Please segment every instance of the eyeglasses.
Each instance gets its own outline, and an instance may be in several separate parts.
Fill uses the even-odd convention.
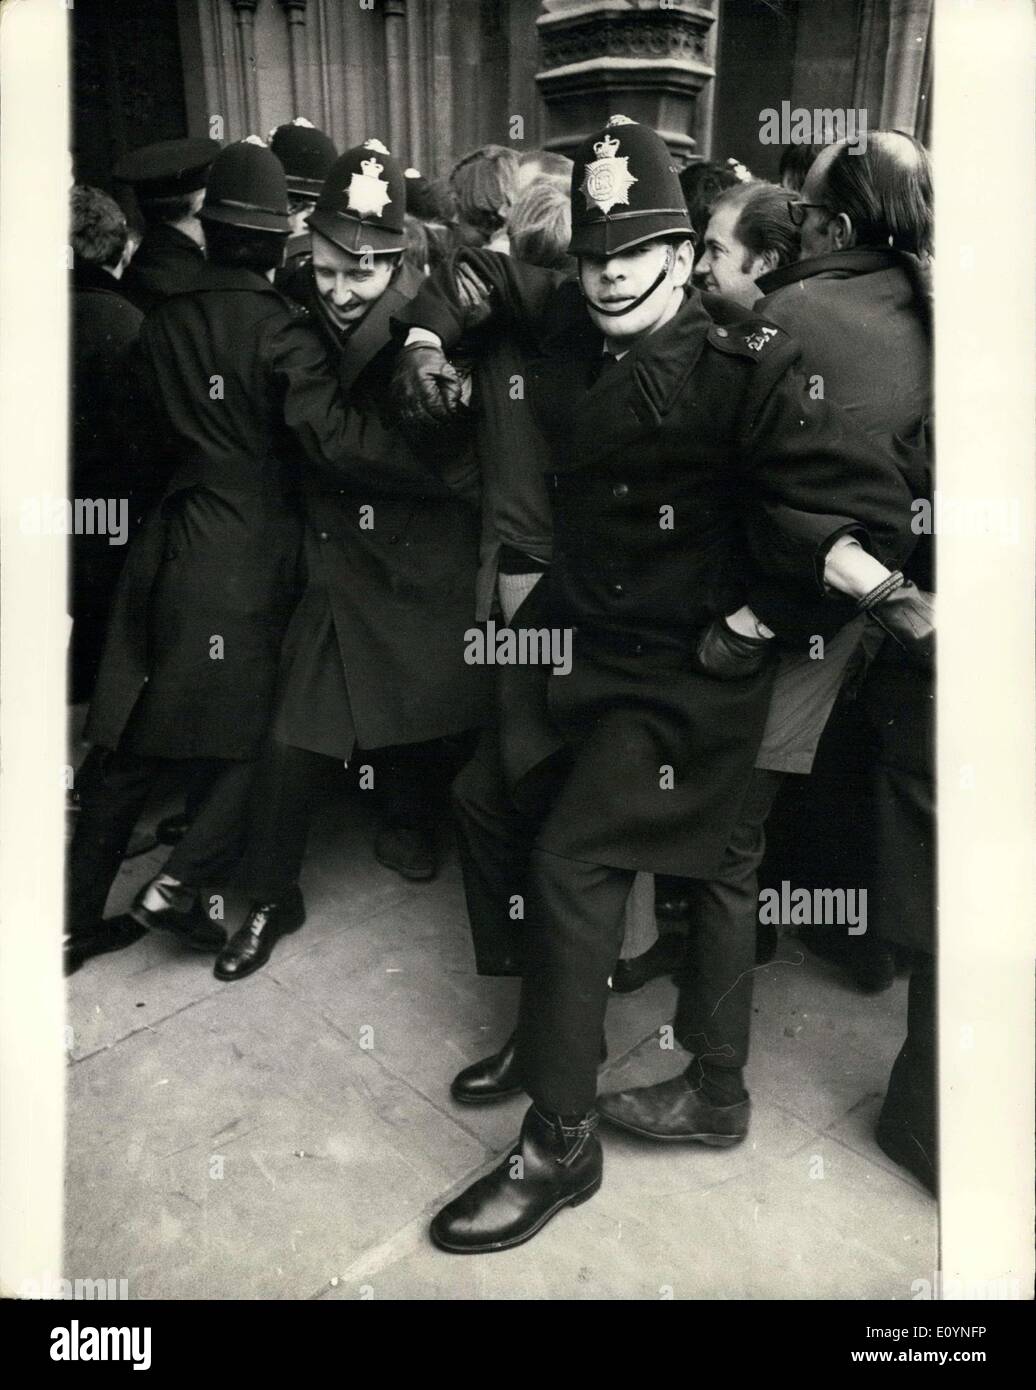
[[[800,228],[804,225],[806,218],[806,210],[810,208],[823,209],[831,212],[830,205],[798,199],[793,200],[789,199],[787,203],[790,218],[792,223],[796,228]]]

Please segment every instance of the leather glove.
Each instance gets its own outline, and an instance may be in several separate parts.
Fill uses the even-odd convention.
[[[418,342],[405,347],[399,352],[392,379],[392,392],[397,402],[397,408],[403,420],[415,425],[440,424],[448,422],[460,407],[462,396],[461,379],[441,348],[425,342]]]
[[[923,591],[897,571],[860,600],[857,606],[859,611],[867,613],[898,643],[913,664],[923,667],[930,667],[934,659],[935,635],[933,596]]]
[[[706,674],[721,680],[742,679],[756,674],[765,664],[773,644],[770,638],[745,636],[733,630],[725,618],[716,618],[706,627],[698,639],[696,650],[699,665]]]

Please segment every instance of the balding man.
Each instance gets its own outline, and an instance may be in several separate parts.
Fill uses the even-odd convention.
[[[870,432],[903,435],[916,428],[930,403],[930,287],[926,264],[932,244],[932,194],[928,156],[918,141],[902,133],[873,131],[862,154],[851,153],[845,140],[824,149],[810,169],[800,196],[788,205],[801,236],[801,260],[762,277],[757,285],[764,298],[756,309],[800,340],[809,366],[822,375],[824,391]]]

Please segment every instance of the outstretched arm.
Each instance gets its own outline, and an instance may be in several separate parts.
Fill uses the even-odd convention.
[[[343,398],[338,380],[327,361],[320,336],[306,326],[295,322],[278,326],[265,346],[269,370],[282,396],[285,423],[297,439],[311,464],[347,484],[374,487],[389,493],[440,498],[452,495],[440,476],[428,462],[412,453],[400,435],[385,426],[374,412],[358,409]]]

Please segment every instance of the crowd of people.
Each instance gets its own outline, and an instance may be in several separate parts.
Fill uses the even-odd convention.
[[[375,857],[411,881],[438,872],[437,822],[450,795],[478,973],[522,978],[518,1021],[498,1050],[454,1078],[454,1101],[481,1105],[524,1091],[532,1102],[508,1158],[436,1216],[431,1237],[447,1252],[489,1252],[527,1241],[562,1208],[589,1199],[603,1180],[599,1120],[649,1139],[729,1146],[746,1137],[753,968],[772,951],[760,927],[760,875],[868,892],[867,929],[849,952],[845,923],[814,925],[814,944],[880,985],[910,968],[908,1030],[880,1117],[878,1143],[936,1190],[931,537],[916,534],[916,502],[932,496],[931,179],[925,148],[901,132],[785,152],[778,187],[732,161],[677,167],[661,137],[618,115],[567,157],[488,144],[430,180],[369,138],[343,153],[304,119],[230,145],[178,139],[128,154],[113,173],[140,215],[137,229],[108,193],[72,188],[74,497],[127,499],[130,545],[94,533],[73,538],[70,700],[89,705],[67,874],[66,971],[157,931],[214,960],[216,978],[237,982],[264,966],[282,935],[304,926],[305,849],[314,815],[341,777],[369,796]],[[655,1086],[597,1096],[608,994],[675,969],[679,988],[674,1034],[690,1057],[685,1072]],[[104,917],[109,891],[157,778],[175,774],[184,809],[163,824],[172,852],[124,916]],[[472,660],[471,631],[542,635],[540,660]],[[206,904],[235,882],[251,906],[229,935]],[[679,902],[680,932],[656,930],[671,900]]]

